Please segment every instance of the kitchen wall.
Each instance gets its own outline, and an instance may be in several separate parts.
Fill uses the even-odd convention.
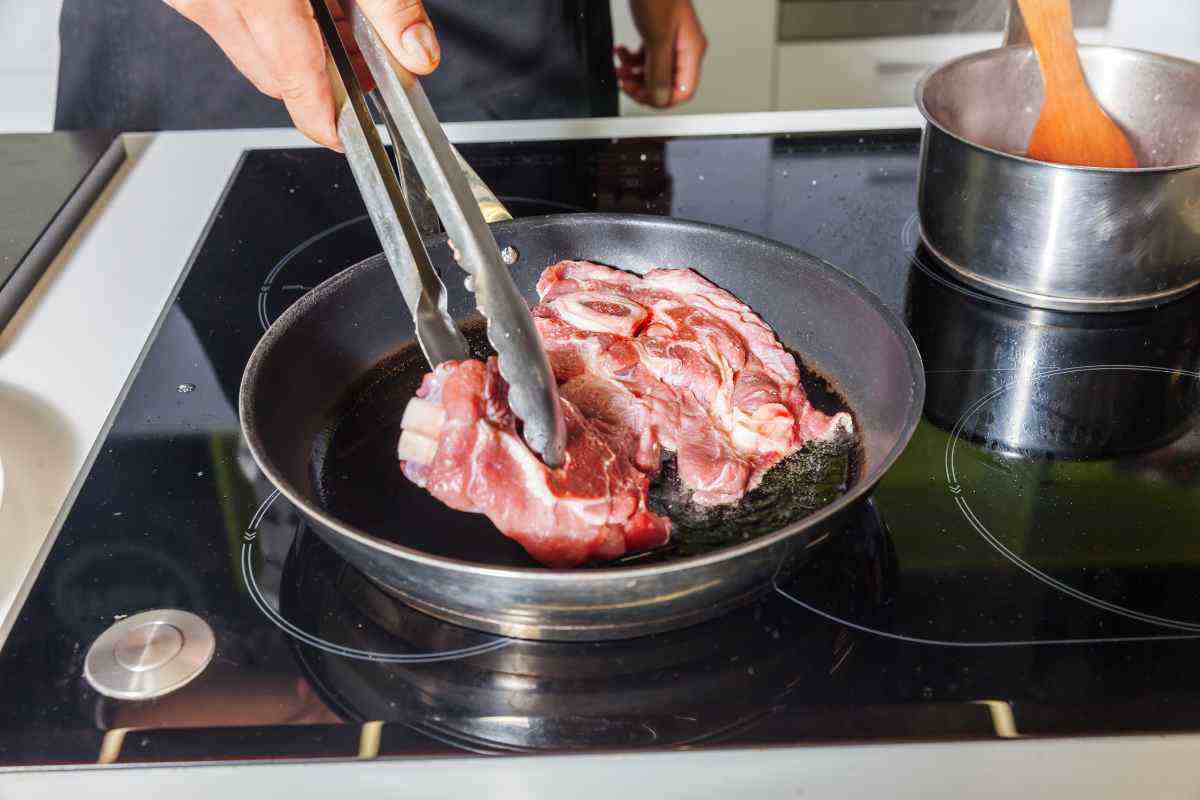
[[[777,42],[778,0],[693,0],[711,41],[698,94],[691,103],[669,112],[654,111],[622,99],[621,114],[701,113],[909,104],[913,82],[928,65],[998,43],[999,33],[944,34]],[[49,130],[52,126],[58,56],[57,24],[62,0],[0,0],[0,132]],[[1200,3],[1193,0],[1113,0],[1108,26],[1080,32],[1081,40],[1149,49],[1200,60]],[[616,42],[634,45],[638,42],[625,0],[612,0]],[[848,0],[847,4],[873,13],[872,4]],[[877,2],[881,14],[899,0]],[[981,7],[1004,0],[975,0]],[[909,3],[936,2],[940,0],[902,0]],[[99,12],[106,0],[95,0]]]
[[[1106,41],[1111,44],[1166,53],[1194,60],[1200,60],[1200,4],[1194,0],[1114,0]]]
[[[62,0],[0,0],[0,99],[0,132],[49,130],[52,126],[59,54],[58,23]]]

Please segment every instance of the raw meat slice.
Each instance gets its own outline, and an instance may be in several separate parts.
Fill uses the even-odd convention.
[[[405,476],[454,509],[485,514],[504,534],[519,542],[535,559],[551,567],[569,567],[593,560],[607,560],[664,544],[669,537],[670,521],[647,510],[648,476],[633,464],[634,449],[626,446],[622,432],[600,415],[591,420],[566,399],[563,404],[568,436],[565,464],[559,469],[549,470],[521,439],[507,401],[507,387],[492,358],[486,363],[475,361],[445,362],[426,375],[416,397],[405,411],[398,448]]]
[[[830,439],[853,430],[849,414],[826,415],[812,407],[802,387],[795,359],[781,346],[770,327],[745,304],[689,269],[655,269],[642,276],[585,261],[563,261],[546,269],[536,285],[542,301],[533,311],[562,393],[589,413],[605,418],[636,444],[634,463],[647,472],[657,471],[659,449],[676,452],[680,476],[696,503],[712,505],[734,502],[759,484],[766,470],[810,441]]]
[[[658,473],[664,452],[675,452],[679,476],[698,505],[734,503],[758,484],[768,469],[809,441],[835,438],[853,430],[849,414],[826,415],[813,408],[804,391],[795,359],[780,345],[771,329],[749,307],[690,270],[657,269],[640,276],[588,262],[564,261],[547,268],[537,284],[541,302],[532,312],[558,382],[568,429],[567,460],[561,469],[549,470],[523,442],[507,401],[507,387],[492,361],[448,362],[429,374],[405,412],[398,452],[405,475],[451,507],[484,514],[539,561],[552,566],[571,566],[659,546],[669,539],[670,521],[647,510],[648,479]]]

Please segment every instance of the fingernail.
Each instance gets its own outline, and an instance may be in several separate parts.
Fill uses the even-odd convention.
[[[440,49],[436,39],[430,27],[422,22],[409,27],[402,35],[401,44],[406,53],[415,59],[419,59],[431,66],[437,65],[440,55]]]
[[[671,96],[671,89],[668,87],[660,87],[653,88],[653,101],[656,106],[664,106],[669,103]]]

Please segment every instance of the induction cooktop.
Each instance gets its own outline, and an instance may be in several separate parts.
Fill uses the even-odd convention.
[[[627,641],[575,644],[506,639],[450,625],[409,609],[339,559],[258,472],[239,434],[235,395],[249,354],[271,321],[317,283],[379,250],[343,156],[313,148],[245,152],[164,315],[0,656],[0,763],[3,767],[439,756],[975,739],[1200,730],[1194,667],[1200,654],[1200,547],[1193,529],[1200,512],[1200,300],[1194,297],[1142,312],[1094,316],[1030,310],[962,288],[920,247],[915,215],[918,132],[868,134],[519,142],[465,145],[461,151],[516,216],[589,210],[666,214],[737,227],[800,247],[848,271],[904,316],[926,360],[928,392],[924,417],[910,446],[874,494],[809,563],[751,604],[697,627]]]

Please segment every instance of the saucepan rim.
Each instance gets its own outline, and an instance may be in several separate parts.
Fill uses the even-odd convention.
[[[1011,45],[970,53],[950,60],[928,70],[918,81],[914,90],[914,98],[917,108],[927,123],[952,138],[975,149],[1003,158],[1045,168],[1070,171],[1119,174],[1164,174],[1183,171],[1200,167],[1200,160],[1178,164],[1145,167],[1121,168],[1074,165],[1041,161],[990,147],[971,140],[945,125],[932,114],[925,103],[926,90],[929,83],[942,74],[970,61],[981,61],[1000,53],[1016,50],[1028,51],[1030,47],[1026,45]],[[1107,45],[1079,45],[1080,51],[1095,52],[1106,51],[1164,62],[1179,64],[1195,71],[1200,80],[1200,63],[1179,57],[1145,50]]]
[[[525,218],[498,223],[492,226],[499,237],[510,227],[529,227],[531,222],[550,223],[568,219],[574,224],[620,221],[631,224],[652,226],[669,224],[676,231],[681,226],[703,233],[734,234],[760,247],[771,249],[789,258],[812,261],[873,309],[899,340],[905,352],[912,381],[910,396],[896,400],[908,403],[907,418],[897,440],[883,459],[831,504],[772,533],[708,553],[653,565],[578,569],[500,566],[435,555],[372,535],[333,516],[313,502],[275,470],[255,426],[248,424],[252,386],[272,343],[302,318],[308,304],[302,299],[292,304],[270,327],[256,345],[243,372],[238,405],[240,426],[256,464],[273,485],[309,519],[359,544],[406,561],[448,571],[499,578],[544,581],[606,582],[616,579],[634,579],[692,570],[733,559],[770,547],[804,529],[813,528],[865,498],[906,449],[922,417],[926,385],[923,362],[913,338],[897,315],[861,282],[826,261],[779,242],[724,226],[642,214],[616,214],[588,212]],[[314,297],[334,283],[351,279],[356,271],[363,269],[374,257],[356,263],[326,280],[311,292]],[[445,240],[443,236],[430,239],[432,245]]]

